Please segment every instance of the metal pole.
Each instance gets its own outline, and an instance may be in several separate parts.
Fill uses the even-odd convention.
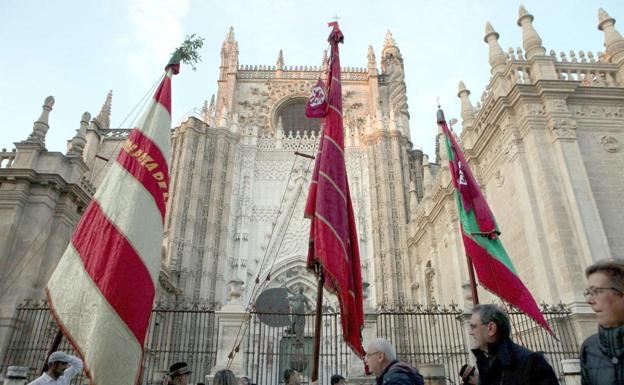
[[[473,302],[475,305],[479,304],[479,300],[478,296],[477,287],[472,260],[468,254],[466,254],[470,284],[472,296],[473,298]]]
[[[319,275],[317,295],[316,313],[315,326],[315,331],[313,349],[313,365],[311,375],[311,384],[316,385],[318,382],[318,374],[320,354],[320,337],[321,331],[322,309],[323,296],[324,276],[323,272],[321,267],[319,265]]]

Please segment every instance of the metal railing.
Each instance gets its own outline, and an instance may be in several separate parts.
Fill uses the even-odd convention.
[[[387,306],[378,308],[376,334],[392,342],[400,359],[417,367],[427,364],[443,364],[448,383],[455,384],[460,367],[472,359],[467,332],[468,315],[455,305],[426,307],[416,305],[412,306]],[[155,384],[171,363],[178,361],[186,361],[193,370],[189,383],[205,382],[204,375],[208,374],[216,363],[218,330],[217,318],[212,306],[196,304],[159,304],[153,309],[145,344],[143,384]],[[307,385],[312,364],[312,340],[314,333],[314,314],[271,314],[254,312],[249,315],[249,326],[240,351],[243,355],[243,369],[252,382],[261,385],[275,385],[283,382],[282,375],[286,368],[298,369],[303,375],[302,382]],[[58,329],[45,302],[27,302],[17,308],[15,327],[0,370],[5,373],[9,365],[30,367],[29,380],[38,377],[46,353]],[[578,358],[578,345],[570,320],[570,311],[562,305],[550,306],[542,304],[542,311],[555,332],[556,340],[526,315],[514,309],[509,310],[513,341],[534,351],[543,352],[557,374],[562,375],[561,359]],[[327,308],[323,313],[319,375],[319,384],[329,384],[331,375],[338,374],[348,377],[353,355],[343,339],[339,313]],[[60,350],[75,353],[64,338]],[[82,375],[71,382],[76,385],[87,381]]]
[[[302,373],[302,383],[307,385],[310,381],[310,373],[312,366],[314,326],[315,314],[271,314],[254,312],[250,314],[249,328],[243,349],[246,374],[252,382],[260,385],[279,384],[284,382],[282,377],[285,369],[294,369]],[[319,384],[330,384],[330,377],[334,374],[340,374],[348,378],[351,351],[344,341],[342,333],[339,313],[329,310],[323,312],[322,323],[319,368]],[[270,318],[274,320],[267,323],[262,322]],[[270,326],[270,323],[283,326]]]
[[[421,305],[413,306],[395,306],[381,307],[378,312],[377,329],[377,335],[387,339],[395,346],[398,358],[418,368],[423,363],[428,364],[435,363],[444,365],[446,379],[455,379],[462,365],[469,361],[469,345],[465,340],[460,318],[463,313],[457,306],[453,305],[448,307],[440,306],[425,307]]]
[[[158,371],[166,370],[175,361],[185,361],[193,368],[190,383],[204,382],[203,376],[209,373],[216,361],[217,341],[217,324],[213,307],[200,304],[173,304],[157,303],[153,310],[145,343],[143,362],[143,384],[151,384],[157,382],[162,374]],[[5,374],[9,365],[29,367],[28,377],[29,381],[39,376],[48,350],[58,329],[46,302],[32,302],[28,301],[17,308],[14,331],[0,369]],[[77,354],[64,337],[58,349],[73,354]],[[86,383],[87,378],[81,375],[73,379],[72,384]]]
[[[398,358],[417,367],[424,363],[435,363],[444,365],[447,382],[455,383],[461,366],[471,360],[467,331],[462,326],[462,322],[468,323],[469,315],[465,314],[456,305],[424,307],[420,305],[406,306],[381,306],[378,312],[377,335],[391,341],[396,348]],[[542,352],[559,377],[563,375],[562,359],[579,358],[578,344],[570,320],[570,312],[563,304],[555,305],[542,304],[542,312],[554,331],[556,339],[524,313],[512,308],[508,312],[512,327],[512,339],[517,343],[533,351]]]

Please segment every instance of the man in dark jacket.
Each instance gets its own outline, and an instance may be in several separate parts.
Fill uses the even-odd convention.
[[[511,325],[507,314],[497,306],[488,304],[474,306],[470,324],[470,334],[473,339],[472,351],[476,358],[480,385],[518,385],[522,384],[541,385],[560,385],[552,368],[542,355],[515,344],[510,337]]]
[[[386,340],[382,338],[378,338],[370,342],[366,350],[365,361],[371,371],[376,377],[376,385],[424,385],[423,377],[419,374],[418,370],[405,363],[398,361],[395,348]]]
[[[624,384],[624,259],[600,261],[586,268],[586,274],[588,285],[584,293],[587,303],[590,304],[597,316],[599,329],[597,333],[586,339],[581,349],[581,372],[583,385],[607,385]]]

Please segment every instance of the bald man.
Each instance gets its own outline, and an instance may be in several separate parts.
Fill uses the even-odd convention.
[[[397,359],[396,351],[392,344],[383,338],[377,338],[369,343],[366,350],[365,361],[371,371],[376,377],[376,385],[423,385],[424,381],[418,370],[405,363],[401,362]]]

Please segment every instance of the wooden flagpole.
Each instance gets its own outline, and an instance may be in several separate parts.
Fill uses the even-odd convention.
[[[469,255],[467,253],[466,255],[468,267],[469,278],[473,302],[475,305],[479,304],[479,300],[478,296],[477,287],[474,271],[474,267],[471,259]]]
[[[323,296],[324,276],[322,267],[317,265],[317,267],[319,270],[319,274],[317,296],[316,312],[315,325],[315,331],[313,345],[313,365],[311,375],[311,384],[316,385],[318,382],[318,376],[320,353],[321,322],[322,320],[322,310]]]
[[[57,351],[60,344],[62,340],[63,334],[61,329],[59,328],[51,345],[50,348],[46,354],[44,363],[42,367],[42,373],[47,371],[49,367],[48,364],[48,359],[53,352]]]

